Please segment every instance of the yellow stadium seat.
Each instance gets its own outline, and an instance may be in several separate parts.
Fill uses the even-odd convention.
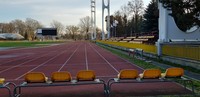
[[[78,72],[76,77],[77,79],[77,81],[92,81],[96,78],[95,73],[94,71],[90,70],[82,70]]]
[[[0,84],[4,84],[5,80],[5,78],[0,78]]]
[[[119,79],[136,79],[138,76],[138,71],[133,69],[123,69],[125,70],[121,70],[118,76]]]
[[[143,79],[148,78],[146,79],[150,79],[159,78],[161,75],[161,70],[157,69],[148,69],[144,70],[145,71],[141,74],[139,74],[139,77]]]
[[[172,68],[168,68],[165,73],[162,73],[161,76],[163,78],[169,78],[182,77],[184,74],[184,70],[182,68],[178,68],[174,67]]]
[[[31,73],[27,73],[25,76],[25,82],[30,83],[42,83],[47,81],[48,79],[45,75],[44,73],[40,72],[29,72]]]
[[[72,80],[71,75],[69,72],[65,71],[61,72],[53,72],[51,76],[51,81],[54,82],[63,82],[67,81],[68,82]]]

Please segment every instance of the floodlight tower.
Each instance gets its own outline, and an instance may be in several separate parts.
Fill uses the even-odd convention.
[[[92,40],[95,40],[96,38],[96,0],[91,0],[91,36]]]
[[[110,38],[110,0],[107,0],[107,3],[109,4],[105,5],[104,0],[102,0],[102,37],[103,41],[105,38],[104,25],[104,11],[106,8],[108,12],[107,19],[107,38]]]

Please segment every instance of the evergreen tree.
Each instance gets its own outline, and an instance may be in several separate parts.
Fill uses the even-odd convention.
[[[163,6],[169,10],[170,10],[173,12],[169,14],[174,18],[177,25],[182,31],[185,31],[191,28],[192,27],[197,25],[200,26],[200,4],[199,0],[159,0],[162,4],[163,2]]]
[[[145,32],[158,31],[158,20],[159,16],[157,2],[156,4],[155,0],[152,0],[147,7],[145,11],[145,14],[143,15],[144,19],[142,27],[142,30]]]

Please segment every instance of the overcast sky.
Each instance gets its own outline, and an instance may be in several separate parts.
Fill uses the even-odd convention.
[[[82,18],[86,16],[90,16],[90,4],[91,0],[0,0],[0,22],[9,22],[12,20],[19,19],[24,20],[27,18],[31,18],[39,21],[44,25],[47,27],[48,27],[53,20],[59,21],[60,22],[64,25],[77,25],[79,22],[80,18]],[[111,14],[112,14],[117,10],[119,10],[121,6],[127,4],[128,1],[131,1],[129,0],[110,0],[111,4]],[[96,4],[97,22],[97,26],[101,28],[101,22],[102,4],[102,0],[96,0]],[[144,2],[144,7],[145,7],[149,4],[150,0],[143,0]],[[105,2],[108,0],[104,0]]]

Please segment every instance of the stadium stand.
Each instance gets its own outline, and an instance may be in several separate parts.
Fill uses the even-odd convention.
[[[108,41],[123,42],[135,43],[140,44],[156,44],[154,43],[158,40],[158,36],[156,32],[152,32],[150,33],[145,33],[139,34],[135,34],[135,36],[127,37],[117,37],[108,39]]]

